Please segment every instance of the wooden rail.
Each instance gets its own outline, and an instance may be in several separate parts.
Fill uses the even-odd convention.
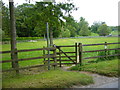
[[[85,44],[81,46],[91,46],[102,45],[106,45],[105,43],[102,43],[98,44]],[[115,42],[117,43],[107,43],[107,45],[113,44],[120,44],[120,42]]]
[[[43,48],[33,49],[29,49],[19,50],[14,51],[16,52],[24,52],[33,51],[46,50],[55,50],[57,48],[53,47],[49,47],[51,48]],[[11,53],[11,51],[1,51],[0,54],[9,53]]]
[[[43,66],[47,66],[49,65],[44,63],[49,61],[45,59],[47,58],[51,58],[50,62],[51,60],[53,63],[49,64],[54,66],[59,64],[60,66],[64,64],[79,64],[82,65],[82,60],[95,58],[106,57],[106,55],[105,56],[99,56],[89,57],[83,58],[83,55],[81,54],[86,53],[99,52],[103,51],[107,52],[105,51],[116,50],[120,50],[120,48],[106,49],[97,50],[83,51],[83,46],[89,46],[104,45],[109,45],[116,44],[120,44],[120,42],[115,42],[117,43],[108,43],[92,44],[86,44],[78,43],[80,44],[75,43],[75,45],[70,45],[60,46],[56,46],[48,48],[42,47],[44,48],[33,49],[29,49],[19,50],[15,49],[17,50],[10,52],[12,51],[1,51],[0,54],[10,53],[15,52],[15,53],[22,52],[38,51],[43,50],[43,56],[29,58],[25,58],[14,60],[15,59],[9,60],[0,61],[0,63],[9,63],[17,61],[24,61],[38,59],[44,59],[43,63],[45,64],[41,65],[38,65],[26,67],[13,68],[8,70],[5,70],[2,72],[6,71],[4,72],[8,71],[19,70],[25,69],[38,67]],[[63,46],[63,48],[66,47],[74,47],[73,51],[74,50],[75,51],[70,52],[66,52],[61,49]],[[52,52],[54,53],[49,55],[45,54],[45,50],[54,51]],[[116,56],[120,55],[120,54],[117,54],[113,55],[107,55],[108,56]],[[78,56],[79,54],[79,62],[77,62]],[[68,55],[72,53],[73,53],[76,55]],[[56,52],[56,49],[60,50],[58,51],[60,52]],[[62,56],[63,53],[66,56]],[[63,62],[66,61],[65,63]],[[69,62],[72,61],[71,63]],[[63,59],[64,58],[66,59]],[[68,60],[68,63],[67,62]]]
[[[105,57],[107,56],[94,56],[96,57],[91,57],[83,58],[83,60],[86,59],[91,59],[96,58]],[[116,54],[114,55],[106,55],[109,56],[119,56],[120,54]]]
[[[96,44],[86,44],[81,46],[92,46],[101,45],[105,45],[106,46],[105,49],[100,50],[96,50],[86,51],[82,51],[81,54],[84,53],[98,52],[105,51],[106,54],[106,51],[115,50],[120,50],[120,48],[107,49],[107,45],[116,44],[120,44],[120,42],[113,43],[109,43],[105,42],[106,43]],[[97,58],[104,57],[117,56],[119,56],[120,54],[109,55],[105,54],[104,56],[98,56],[90,57],[82,58],[82,60],[89,59]],[[79,55],[79,57],[80,57],[80,56]]]
[[[101,49],[103,50],[95,50],[87,51],[83,51],[83,53],[96,52],[102,51],[106,51],[106,49]],[[116,48],[112,49],[107,49],[107,51],[114,50],[120,50],[120,48]]]

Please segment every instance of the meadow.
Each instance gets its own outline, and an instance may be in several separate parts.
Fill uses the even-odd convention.
[[[103,43],[107,42],[109,43],[118,42],[118,37],[102,37],[98,38],[81,38],[65,39],[55,39],[54,42],[55,45],[75,45],[76,41],[77,43],[88,44],[92,44]],[[17,43],[17,48],[18,50],[29,49],[43,48],[43,46],[46,46],[46,41],[42,40],[44,41],[30,42],[25,42]],[[33,51],[29,52],[24,52],[18,53],[18,57],[19,59],[26,58],[34,57],[38,57],[44,55],[42,54],[43,52],[41,51]],[[43,64],[43,60],[41,59],[34,59],[36,60],[24,61],[19,62],[20,67],[24,66],[28,66],[33,65]],[[102,45],[100,46],[89,46],[89,47],[87,46],[83,47],[83,50],[86,51],[93,50],[104,49],[104,46]],[[5,51],[10,50],[10,44],[5,44],[0,46],[2,46],[2,51]],[[9,60],[11,59],[10,54],[3,54],[2,56],[2,60]],[[4,63],[3,65],[2,63],[2,68],[5,69],[11,68],[11,63]],[[86,53],[82,56],[87,57],[94,56],[98,54],[96,53]],[[63,51],[72,51],[76,50],[72,47],[73,48],[62,48]],[[118,48],[118,45],[109,45],[108,48]]]

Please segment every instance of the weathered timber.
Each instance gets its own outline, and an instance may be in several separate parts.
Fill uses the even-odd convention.
[[[59,48],[58,48],[65,56],[66,57],[68,58],[75,63],[71,58],[72,57],[76,57],[74,56],[69,56]],[[61,57],[63,57],[62,55]]]
[[[101,45],[105,45],[105,43],[100,43],[102,44],[85,44],[81,46],[90,46]],[[120,44],[120,42],[115,42],[117,43],[107,43],[107,45],[114,44]]]
[[[55,50],[57,48],[51,47],[49,48],[40,48],[34,49],[30,49],[18,50],[15,52],[26,52],[33,51],[46,50]],[[0,54],[5,53],[11,53],[11,51],[1,51]]]
[[[62,46],[56,46],[57,48],[60,47],[75,47],[75,45],[66,45]]]
[[[95,52],[104,51],[106,50],[104,49],[100,50],[95,50],[87,51],[83,51],[83,53]],[[120,50],[120,48],[116,48],[112,49],[107,49],[107,51],[112,50]]]
[[[75,51],[76,61],[76,65],[77,63],[77,58],[78,60],[77,55],[77,43],[75,43]]]
[[[82,64],[82,43],[79,43],[78,47],[79,45],[78,53],[79,51],[79,62],[81,66]]]

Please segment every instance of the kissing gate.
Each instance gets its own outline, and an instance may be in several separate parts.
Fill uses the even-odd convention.
[[[65,64],[80,64],[81,66],[82,54],[82,45],[80,42],[79,44],[75,43],[75,45],[71,45],[61,46],[52,45],[54,46],[52,47],[48,50],[47,49],[47,53],[49,51],[52,53],[48,54],[50,55],[46,54],[46,50],[43,50],[43,53],[44,57],[48,57],[49,59],[44,58],[44,64],[48,64],[48,66],[53,65],[54,66],[59,65],[60,67]]]

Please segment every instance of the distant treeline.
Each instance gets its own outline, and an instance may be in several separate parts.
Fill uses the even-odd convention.
[[[74,17],[71,16],[72,11],[78,9],[76,6],[71,3],[58,3],[36,2],[36,4],[31,4],[25,3],[16,7],[15,8],[16,27],[17,33],[17,37],[45,37],[46,35],[46,22],[50,23],[49,24],[49,29],[54,38],[63,37],[70,37],[87,36],[105,36],[111,34],[112,31],[116,31],[118,27],[116,26],[106,26],[108,25],[104,22],[94,22],[93,25],[89,26],[89,23],[85,20],[86,19],[82,17],[81,16],[79,21],[74,20]],[[2,3],[2,30],[0,30],[0,35],[2,34],[3,39],[5,38],[9,38],[10,36],[10,32],[9,25],[10,27],[9,18],[10,18],[9,9],[7,6],[5,6],[3,2],[0,1],[0,3]]]

